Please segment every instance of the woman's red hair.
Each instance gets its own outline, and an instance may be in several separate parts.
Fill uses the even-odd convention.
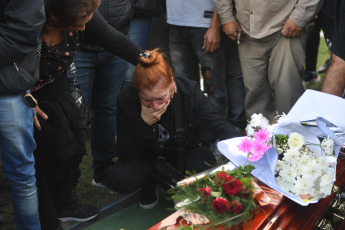
[[[152,89],[159,84],[162,88],[169,87],[173,80],[174,75],[172,70],[163,56],[157,49],[153,50],[148,50],[144,52],[151,54],[147,57],[140,57],[139,62],[136,67],[133,74],[133,85],[139,93],[142,89],[147,89],[151,90]]]

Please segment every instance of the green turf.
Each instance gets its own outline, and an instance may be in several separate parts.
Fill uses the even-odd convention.
[[[86,230],[121,230],[119,229],[128,230],[143,230],[147,229],[151,227],[165,218],[174,212],[174,210],[172,210],[173,204],[171,200],[167,200],[164,196],[160,195],[160,200],[159,205],[152,209],[148,210],[144,210],[139,207],[138,203],[133,204],[128,207],[121,210],[100,220],[93,224],[83,229]]]

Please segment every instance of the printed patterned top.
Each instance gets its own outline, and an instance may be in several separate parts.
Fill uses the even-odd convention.
[[[40,78],[35,84],[31,91],[32,92],[36,91],[47,85],[59,80],[66,78],[66,72],[68,68],[72,63],[77,51],[80,47],[79,36],[78,31],[73,31],[75,32],[66,33],[60,43],[54,46],[50,46],[44,41],[42,41],[42,51],[40,65]]]

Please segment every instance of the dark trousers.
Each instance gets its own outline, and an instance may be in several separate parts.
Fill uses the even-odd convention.
[[[216,164],[216,161],[212,152],[208,147],[202,146],[191,150],[186,150],[186,152],[183,159],[178,159],[176,151],[169,151],[169,154],[163,154],[163,156],[150,158],[139,158],[129,162],[124,162],[122,161],[116,162],[110,177],[109,186],[112,189],[117,192],[124,193],[133,192],[138,190],[146,184],[151,182],[153,177],[155,178],[157,182],[165,188],[167,184],[175,185],[177,181],[181,179],[178,167],[178,160],[184,160],[186,171],[198,173],[208,169]]]

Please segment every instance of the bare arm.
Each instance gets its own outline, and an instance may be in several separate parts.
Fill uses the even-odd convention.
[[[204,36],[204,42],[203,47],[205,54],[214,52],[215,51],[219,48],[220,42],[220,26],[221,28],[220,18],[217,10],[215,6],[214,8],[213,17],[209,28]]]
[[[283,36],[291,38],[296,37],[298,37],[301,33],[304,27],[310,23],[315,17],[321,6],[323,2],[323,0],[299,0],[296,4],[294,9],[291,13],[289,17],[286,21],[284,26],[281,32]]]
[[[326,93],[335,95],[340,97],[343,95],[345,87],[345,60],[344,60],[333,54],[332,56],[332,60],[331,65],[328,71],[327,71],[325,79],[321,90]]]

